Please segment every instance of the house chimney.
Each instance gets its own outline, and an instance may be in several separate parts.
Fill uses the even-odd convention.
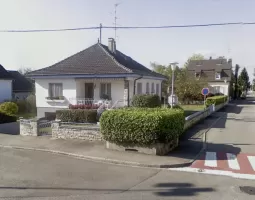
[[[109,51],[115,54],[116,52],[116,43],[114,39],[113,38],[109,38],[108,41],[108,47]]]

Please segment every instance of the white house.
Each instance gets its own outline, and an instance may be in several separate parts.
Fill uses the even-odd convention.
[[[12,82],[13,78],[12,77],[5,69],[1,64],[0,66],[0,103],[7,100],[11,100],[12,98]]]
[[[231,85],[232,71],[232,60],[230,59],[228,60],[224,58],[211,59],[211,58],[207,60],[194,60],[190,61],[188,67],[188,71],[197,78],[204,77],[207,79],[209,87],[210,93],[221,93],[225,95],[229,96],[230,92]]]
[[[51,66],[38,70],[34,71],[29,74],[35,81],[37,112],[38,119],[52,114],[59,109],[68,108],[71,103],[71,105],[82,104],[86,104],[90,102],[97,103],[101,102],[105,99],[109,99],[108,103],[110,107],[126,106],[130,104],[130,100],[134,94],[158,94],[161,98],[161,85],[165,77],[157,73],[152,71],[116,49],[116,44],[113,38],[109,38],[108,47],[100,43],[94,45]]]

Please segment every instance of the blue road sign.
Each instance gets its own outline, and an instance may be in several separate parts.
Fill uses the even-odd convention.
[[[201,92],[203,96],[204,95],[205,96],[209,94],[209,88],[203,88]]]

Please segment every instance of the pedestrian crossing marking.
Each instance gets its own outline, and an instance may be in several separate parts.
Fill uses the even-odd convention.
[[[240,168],[236,155],[229,153],[227,153],[227,157],[229,168],[232,168],[234,170],[240,170]]]
[[[217,167],[217,163],[216,152],[206,152],[205,162],[205,166],[212,167]]]

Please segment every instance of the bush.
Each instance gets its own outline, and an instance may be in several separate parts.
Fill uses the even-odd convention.
[[[180,105],[175,105],[174,104],[173,109],[177,109],[184,110]],[[168,104],[167,108],[171,108],[171,106],[172,105]]]
[[[11,116],[4,113],[1,113],[0,111],[0,124],[3,123],[7,123],[14,122],[18,119],[17,118],[16,116]]]
[[[18,107],[16,103],[12,102],[5,102],[1,104],[0,105],[0,112],[1,112],[7,115],[14,116],[18,113]]]
[[[30,95],[26,98],[27,108],[27,112],[36,112],[36,99],[35,95],[32,94]]]
[[[101,106],[98,105],[92,104],[84,104],[74,105],[70,104],[69,107],[69,109],[97,109]]]
[[[217,105],[224,103],[227,101],[227,96],[215,96],[211,97],[208,97],[206,100],[206,105],[207,107],[214,104]]]
[[[57,110],[56,113],[56,118],[64,122],[69,122],[86,123],[93,123],[97,122],[97,111],[95,110],[79,110],[81,109],[76,110],[72,110],[68,109],[70,110]]]
[[[157,95],[150,95],[145,94],[141,95],[134,95],[132,99],[132,102],[131,103],[133,107],[148,108],[152,108],[159,107],[161,106],[161,102],[159,96]]]
[[[166,143],[172,140],[178,138],[182,134],[185,122],[184,113],[182,110],[162,108],[127,108],[125,109],[110,110],[103,112],[100,121],[100,126],[101,132],[105,140],[118,144],[127,145],[138,145],[142,146],[147,145],[158,143]]]

